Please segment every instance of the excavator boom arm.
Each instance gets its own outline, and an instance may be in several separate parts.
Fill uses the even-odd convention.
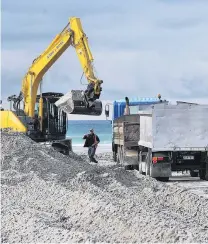
[[[94,75],[92,63],[93,63],[93,57],[89,47],[87,37],[82,28],[81,22],[80,19],[72,19],[70,23],[71,27],[71,30],[75,33],[73,36],[73,46],[74,46],[81,65],[84,72],[88,80],[96,80],[96,78]]]
[[[42,79],[44,75],[48,70],[56,61],[71,44],[75,49],[84,73],[89,83],[94,83],[95,93],[99,94],[101,90],[100,89],[100,81],[95,77],[92,63],[93,59],[88,43],[87,38],[83,30],[80,19],[75,17],[71,17],[67,25],[60,34],[58,34],[44,52],[38,57],[34,60],[31,66],[25,76],[22,82],[22,86],[21,93],[24,99],[24,111],[27,116],[32,117],[34,116],[34,112],[37,94],[38,88]]]

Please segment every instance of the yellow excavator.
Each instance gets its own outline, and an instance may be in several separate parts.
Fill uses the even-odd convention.
[[[13,109],[0,111],[1,122],[0,126],[1,130],[8,128],[14,131],[25,133],[32,139],[37,142],[42,142],[51,141],[53,146],[59,151],[67,155],[71,148],[70,141],[66,139],[67,126],[68,124],[67,113],[85,115],[91,115],[98,116],[102,114],[102,103],[98,100],[100,96],[102,89],[101,85],[103,81],[98,79],[94,74],[93,61],[93,57],[88,44],[88,39],[83,30],[80,19],[76,17],[71,17],[67,25],[60,34],[58,34],[44,52],[33,61],[31,66],[22,81],[22,86],[19,96],[13,95],[7,98],[13,108]],[[88,82],[87,90],[71,90],[71,96],[67,96],[67,101],[61,102],[64,99],[65,95],[61,93],[52,92],[42,93],[41,83],[44,75],[48,70],[64,52],[70,45],[75,48],[76,52],[85,76]],[[34,124],[34,120],[38,118],[39,125],[38,130]],[[71,109],[64,109],[66,104]],[[40,94],[36,95],[39,87]]]

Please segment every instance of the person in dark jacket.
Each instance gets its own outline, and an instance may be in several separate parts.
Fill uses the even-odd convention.
[[[100,141],[99,137],[95,134],[93,129],[91,129],[90,132],[90,134],[84,135],[83,139],[85,139],[84,147],[88,147],[88,154],[90,161],[91,162],[98,163],[98,162],[94,157],[96,150],[97,146]]]

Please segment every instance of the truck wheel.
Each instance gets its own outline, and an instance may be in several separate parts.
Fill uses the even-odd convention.
[[[118,145],[117,150],[117,162],[119,165],[120,161],[120,147]]]
[[[138,170],[139,170],[139,165],[133,165],[133,169]]]
[[[147,177],[148,176],[150,176],[150,162],[151,164],[150,160],[150,156],[149,151],[146,158],[145,170],[146,172]]]
[[[156,180],[164,182],[168,182],[169,181],[169,177],[156,177]]]
[[[208,162],[206,162],[206,169],[205,180],[208,181]]]
[[[166,182],[170,181],[169,180],[169,177],[162,177],[161,181]]]
[[[120,146],[120,162],[123,166],[124,164],[124,157],[123,146]]]
[[[198,177],[198,172],[193,172],[195,171],[190,170],[190,176],[193,177]]]
[[[142,174],[142,171],[141,162],[139,162],[139,173]]]
[[[146,175],[149,176],[150,176],[150,167],[149,162],[146,162]]]
[[[132,165],[126,165],[124,166],[125,170],[133,170]]]
[[[113,158],[114,162],[117,162],[117,154],[114,150],[113,154]]]
[[[138,166],[134,165],[126,165],[124,166],[125,170],[134,170],[134,169],[138,170]]]
[[[199,176],[201,180],[206,180],[205,175],[206,177],[206,171],[204,169],[200,169],[199,172]]]

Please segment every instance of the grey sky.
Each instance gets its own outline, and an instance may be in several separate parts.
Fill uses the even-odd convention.
[[[66,25],[69,17],[74,16],[80,17],[85,31],[89,39],[89,43],[95,60],[95,66],[98,74],[104,81],[102,99],[107,100],[120,99],[127,95],[131,97],[137,96],[146,97],[152,97],[160,93],[167,99],[208,99],[208,13],[208,0],[139,0],[121,1],[117,0],[93,1],[73,1],[67,0],[57,1],[51,0],[37,1],[18,0],[20,1],[2,0],[2,95],[3,99],[12,94],[18,94],[21,88],[21,81],[34,58],[40,54],[50,43],[56,34],[60,32]],[[80,81],[82,70],[73,48],[69,48],[47,73],[44,78],[44,91],[57,91],[65,93],[69,90],[82,88]]]

